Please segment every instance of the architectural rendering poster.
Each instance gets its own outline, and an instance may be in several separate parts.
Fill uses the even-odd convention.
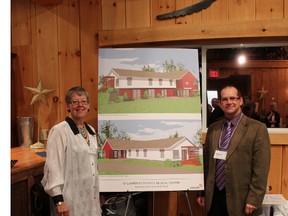
[[[99,49],[98,124],[99,161],[98,166],[100,177],[100,192],[159,191],[200,190],[204,189],[203,176],[203,162],[202,147],[200,91],[198,56],[198,51],[194,49],[156,48],[144,48],[118,49],[107,48]]]

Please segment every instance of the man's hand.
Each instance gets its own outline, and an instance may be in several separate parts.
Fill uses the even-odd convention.
[[[245,211],[246,214],[250,214],[254,212],[253,211],[257,209],[255,206],[248,204],[246,204]]]
[[[197,203],[202,207],[206,206],[205,205],[205,197],[197,197]]]

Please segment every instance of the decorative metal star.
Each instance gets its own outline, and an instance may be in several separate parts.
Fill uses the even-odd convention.
[[[38,101],[41,101],[47,105],[48,105],[47,101],[45,96],[49,93],[53,91],[54,91],[54,89],[48,90],[43,88],[41,80],[40,79],[36,88],[28,87],[24,86],[26,87],[23,87],[31,91],[34,95],[30,103],[31,106],[34,102]]]
[[[261,101],[265,96],[265,94],[269,91],[265,90],[264,89],[263,85],[261,91],[257,91],[260,93],[261,93],[260,98]]]

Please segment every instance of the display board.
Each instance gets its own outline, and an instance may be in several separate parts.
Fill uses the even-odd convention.
[[[98,136],[99,158],[98,166],[100,177],[100,192],[154,191],[204,190],[203,175],[203,165],[201,119],[200,88],[198,57],[198,51],[194,49],[156,48],[115,49],[113,48],[99,49],[99,75],[98,98]]]

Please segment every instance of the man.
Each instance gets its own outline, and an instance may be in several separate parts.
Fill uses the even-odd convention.
[[[211,104],[213,108],[213,110],[208,119],[208,123],[207,127],[208,126],[214,122],[218,120],[224,116],[224,112],[223,111],[219,105],[219,103],[220,103],[218,98],[212,98],[211,103]]]
[[[204,164],[205,198],[202,190],[198,195],[197,201],[200,206],[205,206],[208,216],[228,216],[260,215],[262,212],[262,204],[267,186],[267,182],[270,164],[270,144],[269,135],[266,126],[262,122],[249,118],[242,113],[241,108],[243,100],[239,91],[235,86],[226,86],[221,90],[220,105],[224,113],[224,118],[214,123],[208,128],[204,148]],[[217,167],[223,162],[223,171],[221,175],[221,167]]]

